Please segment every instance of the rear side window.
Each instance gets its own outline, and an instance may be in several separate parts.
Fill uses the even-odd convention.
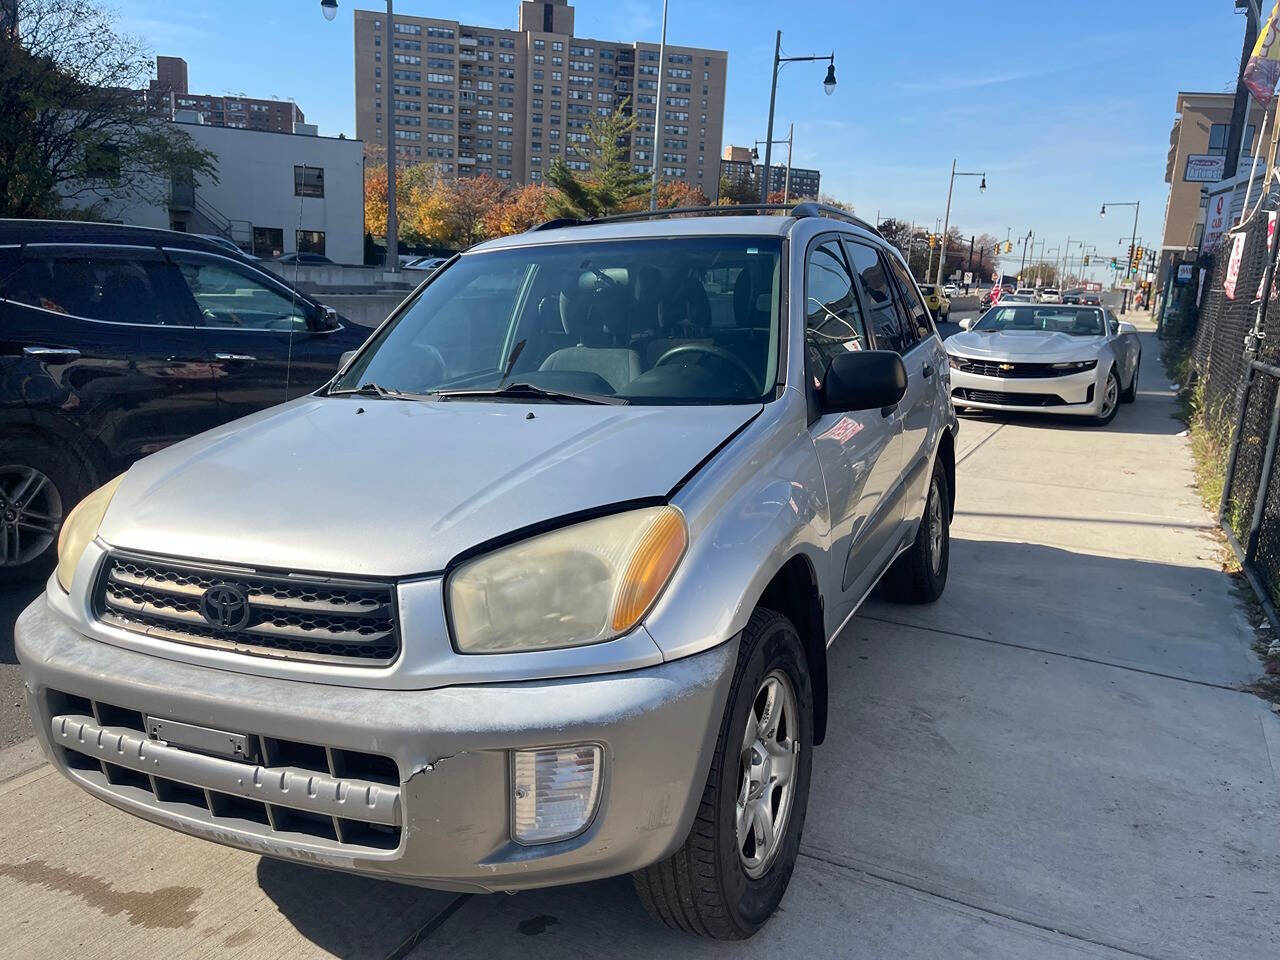
[[[878,348],[904,352],[906,348],[898,310],[888,273],[882,258],[874,248],[858,242],[850,242],[846,245],[853,270],[861,283]]]
[[[895,257],[889,256],[888,260],[892,271],[897,279],[907,320],[905,330],[912,343],[925,339],[932,335],[934,329],[930,314],[917,292],[914,282],[903,264]]]
[[[154,325],[187,322],[186,315],[177,315],[161,292],[165,289],[162,263],[106,257],[81,256],[67,257],[26,257],[5,282],[5,297],[10,300],[52,312],[107,322]]]
[[[865,322],[854,290],[854,285],[837,241],[833,239],[819,244],[810,252],[806,266],[806,319],[805,340],[810,369],[818,384],[822,382],[833,357],[847,351],[865,349],[867,345]]]

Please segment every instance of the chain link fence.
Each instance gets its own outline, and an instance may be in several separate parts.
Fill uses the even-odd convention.
[[[1223,440],[1228,454],[1218,519],[1273,622],[1280,599],[1280,471],[1276,462],[1277,435],[1280,431],[1280,304],[1273,296],[1264,314],[1259,336],[1253,336],[1260,305],[1260,294],[1269,259],[1267,214],[1261,212],[1246,228],[1232,299],[1226,293],[1233,241],[1230,235],[1209,261],[1210,271],[1200,306],[1191,355],[1191,367],[1196,386],[1198,428],[1212,431]],[[1272,294],[1280,291],[1277,281]]]

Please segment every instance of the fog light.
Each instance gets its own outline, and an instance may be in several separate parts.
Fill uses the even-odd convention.
[[[570,838],[582,832],[590,823],[598,803],[602,750],[594,744],[514,752],[512,766],[513,802],[513,839],[522,844],[540,844]]]

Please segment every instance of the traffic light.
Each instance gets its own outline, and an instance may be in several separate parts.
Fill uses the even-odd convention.
[[[1110,265],[1112,270],[1118,270],[1118,263],[1117,258],[1113,257]]]
[[[1083,258],[1083,264],[1086,268],[1090,262],[1090,256],[1086,253]]]
[[[937,238],[935,234],[930,233],[928,236],[928,244],[931,249],[936,245]]]
[[[1004,245],[1004,251],[1006,254],[1012,252],[1013,246],[1012,241],[1006,241]]]

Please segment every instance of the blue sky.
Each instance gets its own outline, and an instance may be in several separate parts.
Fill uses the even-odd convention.
[[[951,159],[957,156],[961,169],[987,171],[988,191],[979,195],[976,179],[957,179],[951,220],[967,232],[1022,235],[1032,228],[1054,248],[1069,237],[1088,240],[1109,256],[1132,228],[1131,208],[1098,218],[1102,202],[1142,201],[1138,235],[1157,242],[1167,190],[1163,177],[1178,90],[1232,90],[1244,24],[1230,0],[1040,3],[997,1],[971,5],[921,0],[762,2],[755,0],[670,0],[669,41],[729,50],[726,142],[744,144],[764,137],[774,30],[782,27],[784,54],[835,53],[839,87],[831,98],[821,93],[824,66],[800,63],[784,67],[779,88],[775,136],[796,123],[795,165],[821,168],[824,191],[853,203],[868,220],[877,214],[931,224],[944,212]],[[377,2],[342,0],[336,21],[324,22],[317,0],[221,0],[214,4],[115,0],[123,28],[141,38],[153,52],[187,58],[192,91],[293,97],[323,134],[354,133],[352,9],[381,7]],[[662,0],[577,0],[577,35],[616,40],[658,40]],[[397,11],[514,28],[519,0],[397,0]]]

